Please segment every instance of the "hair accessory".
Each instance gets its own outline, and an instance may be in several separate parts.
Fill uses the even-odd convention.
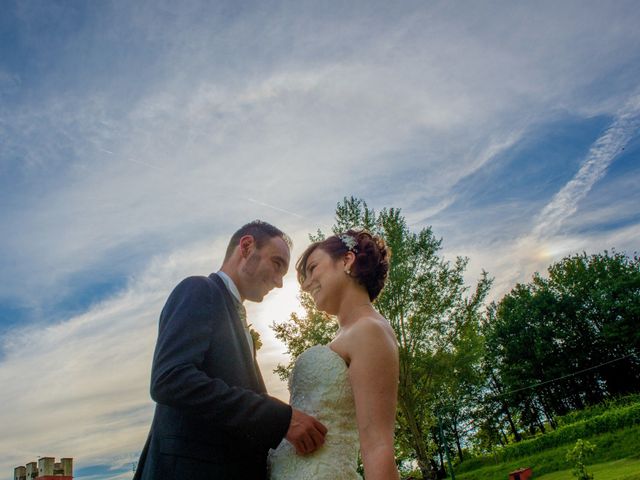
[[[357,242],[356,238],[350,235],[346,234],[343,234],[339,236],[339,237],[342,242],[347,248],[350,251],[354,251],[352,252],[357,253]]]

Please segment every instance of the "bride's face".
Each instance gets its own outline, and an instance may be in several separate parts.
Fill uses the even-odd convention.
[[[317,247],[307,258],[305,273],[305,280],[301,286],[303,291],[308,292],[312,297],[318,309],[329,314],[336,314],[340,303],[341,294],[344,290],[345,285],[348,278],[344,272],[344,262],[339,259],[335,261],[328,253]]]

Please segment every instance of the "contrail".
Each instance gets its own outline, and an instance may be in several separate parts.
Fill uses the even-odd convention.
[[[120,159],[126,161],[149,167],[159,171],[165,171],[163,168],[144,162],[137,160],[134,159],[129,157],[129,158],[120,157]],[[114,152],[111,151],[100,147],[100,151],[101,150],[111,155],[114,155]]]
[[[124,160],[129,162],[134,163],[152,168],[156,170],[164,172],[166,170],[162,168],[148,163],[133,159],[134,158],[121,158]]]
[[[552,235],[558,232],[563,222],[577,210],[578,204],[589,192],[595,183],[605,175],[607,169],[614,159],[623,151],[625,146],[634,135],[640,126],[640,96],[635,96],[619,111],[610,127],[598,139],[591,147],[587,156],[576,175],[560,190],[538,215],[532,233],[537,238]]]
[[[274,209],[274,210],[278,211],[295,216],[299,218],[304,218],[304,216],[272,205],[262,202],[256,200],[251,198],[246,198],[248,201],[259,205]]]
[[[236,197],[239,199],[245,200],[255,204],[263,206],[284,213],[295,216],[302,219],[306,217],[299,214],[259,201],[252,198],[248,198]],[[166,172],[166,170],[160,167],[138,160],[136,160],[130,157],[126,158],[123,157],[120,159],[126,161],[149,167],[159,171]],[[103,151],[111,155],[114,155],[114,152],[101,147],[98,148]],[[179,195],[185,198],[189,198],[184,195]]]

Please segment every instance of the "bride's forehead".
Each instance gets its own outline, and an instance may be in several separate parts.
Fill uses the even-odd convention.
[[[325,260],[330,257],[328,253],[322,249],[320,248],[316,248],[309,256],[307,260],[307,264],[313,261],[319,262]]]

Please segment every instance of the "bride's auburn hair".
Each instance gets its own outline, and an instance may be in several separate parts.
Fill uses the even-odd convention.
[[[391,252],[382,238],[372,234],[365,230],[349,230],[340,234],[331,236],[321,241],[312,243],[307,248],[296,263],[297,278],[301,284],[305,281],[307,260],[312,253],[318,248],[326,252],[334,260],[339,260],[349,251],[354,252],[355,260],[351,267],[350,276],[366,289],[371,301],[376,299],[384,286],[388,274]]]

